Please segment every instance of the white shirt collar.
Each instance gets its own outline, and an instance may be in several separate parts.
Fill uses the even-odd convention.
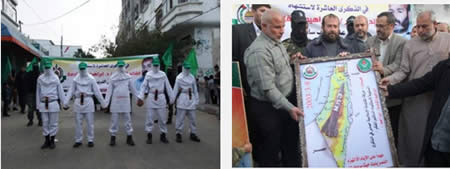
[[[255,22],[252,22],[254,28],[257,36],[259,36],[261,32],[261,31],[257,25],[256,26]]]
[[[389,42],[392,37],[393,33],[391,33],[385,41],[384,39],[384,41],[380,39],[382,43],[386,43],[385,44]]]

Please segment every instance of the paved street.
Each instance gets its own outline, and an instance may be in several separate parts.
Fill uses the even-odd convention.
[[[153,128],[153,144],[149,145],[145,143],[146,137],[146,132],[144,131],[145,115],[144,107],[133,106],[135,111],[132,115],[132,120],[134,129],[133,136],[136,145],[132,148],[125,143],[126,137],[122,121],[121,121],[115,147],[110,147],[109,142],[110,136],[108,130],[110,123],[110,115],[102,112],[95,112],[95,147],[91,148],[87,147],[86,134],[86,130],[84,131],[85,137],[82,145],[79,149],[72,148],[74,141],[74,114],[69,110],[61,112],[59,118],[59,130],[56,137],[58,141],[54,150],[45,149],[41,151],[40,147],[44,140],[41,128],[37,126],[36,118],[34,125],[30,127],[26,127],[27,120],[26,115],[18,112],[10,112],[11,117],[6,118],[2,118],[1,143],[1,168],[6,169],[125,169],[175,169],[179,168],[206,169],[213,169],[220,168],[220,126],[218,118],[215,115],[200,111],[197,111],[198,129],[198,134],[201,140],[200,144],[189,140],[188,121],[185,122],[185,132],[183,135],[183,143],[175,143],[175,136],[174,119],[172,124],[168,126],[168,134],[169,144],[165,144],[159,141],[159,127]]]

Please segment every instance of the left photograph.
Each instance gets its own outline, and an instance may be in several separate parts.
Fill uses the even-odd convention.
[[[132,0],[110,1],[103,0],[67,1],[46,0],[37,2],[24,0],[2,0],[1,33],[1,113],[1,168],[16,168],[55,169],[72,167],[81,168],[133,168],[137,169],[158,168],[220,168],[220,19],[220,1],[193,0]]]

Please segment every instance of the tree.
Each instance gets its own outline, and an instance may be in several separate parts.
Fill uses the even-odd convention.
[[[90,48],[89,47],[89,51],[93,52],[97,52],[101,51],[102,54],[107,57],[112,57],[115,55],[115,51],[117,46],[115,43],[108,39],[107,39],[105,35],[102,35],[99,43],[98,43],[94,45]]]
[[[85,53],[82,49],[78,49],[74,54],[73,57],[78,58],[97,58],[89,52]]]
[[[174,40],[177,38],[164,34],[158,30],[148,31],[147,26],[143,26],[135,32],[131,38],[125,37],[131,32],[118,32],[116,39],[118,44],[107,39],[105,35],[102,35],[100,42],[91,47],[89,51],[97,52],[101,51],[105,57],[119,57],[139,55],[150,54],[158,54],[161,60],[164,53],[169,47],[169,43],[173,42],[173,59],[172,61],[174,66],[183,62],[187,55],[190,50],[189,46],[193,46],[193,41],[192,37],[182,40],[178,41]]]

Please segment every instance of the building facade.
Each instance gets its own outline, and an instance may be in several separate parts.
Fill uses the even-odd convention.
[[[78,51],[76,50],[82,49],[82,46],[74,45],[63,45],[61,48],[61,45],[56,45],[50,40],[49,40],[36,39],[32,40],[32,43],[36,48],[41,49],[47,50],[47,56],[56,57],[62,57],[69,58],[73,58],[75,53]]]
[[[145,28],[149,31],[157,30],[161,32],[166,36],[170,37],[176,42],[182,42],[182,46],[177,47],[182,55],[173,57],[186,57],[187,53],[191,48],[195,48],[199,67],[198,72],[199,76],[214,74],[213,67],[216,65],[220,66],[220,0],[141,0],[137,1],[129,0],[122,0],[122,10],[120,18],[119,31],[117,37],[126,37],[125,40],[133,37],[135,32]],[[116,38],[116,44],[120,43],[120,38]]]
[[[6,74],[7,70],[2,69],[4,68],[9,67],[13,70],[17,70],[21,67],[26,66],[26,63],[31,61],[33,58],[37,57],[46,56],[45,49],[41,50],[35,47],[32,43],[30,39],[21,32],[20,26],[20,22],[17,17],[17,12],[16,8],[18,4],[16,0],[2,0],[1,19],[1,56],[2,76]],[[7,66],[6,63],[10,63],[11,66]]]

